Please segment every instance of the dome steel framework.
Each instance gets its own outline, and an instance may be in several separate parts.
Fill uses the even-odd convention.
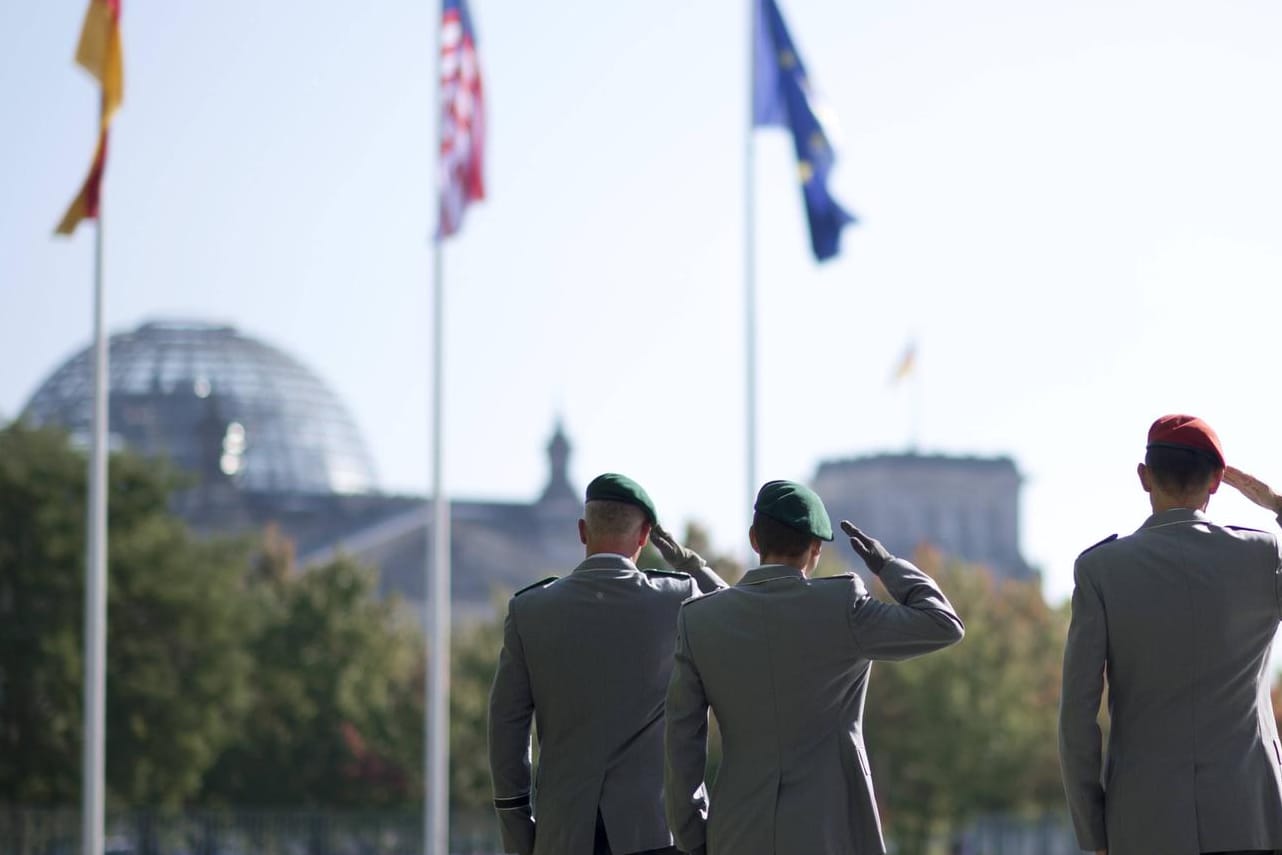
[[[146,454],[163,456],[204,479],[226,477],[241,490],[278,493],[361,493],[376,487],[371,459],[354,422],[344,405],[314,373],[285,353],[226,326],[184,322],[147,324],[110,338],[110,424],[113,447],[123,445]],[[38,388],[23,413],[31,423],[62,425],[80,440],[89,437],[92,399],[91,351],[85,348],[62,365]]]

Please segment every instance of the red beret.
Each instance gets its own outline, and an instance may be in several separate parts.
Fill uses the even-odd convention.
[[[1200,418],[1182,414],[1173,414],[1160,417],[1152,425],[1148,434],[1148,447],[1171,447],[1191,449],[1205,453],[1215,460],[1221,467],[1225,466],[1225,459],[1220,441],[1214,430]]]

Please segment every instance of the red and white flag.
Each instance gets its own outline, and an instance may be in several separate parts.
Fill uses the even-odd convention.
[[[475,34],[465,0],[444,0],[441,28],[441,108],[438,240],[448,237],[460,230],[467,204],[484,198],[483,169],[485,135],[483,90]]]

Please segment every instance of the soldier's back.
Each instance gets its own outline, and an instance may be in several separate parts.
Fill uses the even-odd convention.
[[[738,585],[687,604],[683,613],[689,648],[721,731],[724,757],[710,795],[708,837],[710,853],[772,854],[778,852],[836,853],[881,851],[881,840],[859,725],[870,663],[859,655],[850,627],[851,604],[863,584],[851,576],[812,580],[766,567],[752,572]]]
[[[1277,543],[1271,534],[1216,525],[1198,511],[1178,509],[1157,514],[1135,533],[1089,550],[1078,558],[1078,579],[1098,592],[1107,629],[1110,723],[1105,785],[1109,815],[1128,818],[1110,827],[1110,847],[1122,852],[1143,851],[1160,839],[1130,832],[1145,828],[1159,829],[1172,840],[1235,841],[1249,828],[1270,829],[1271,840],[1282,839],[1282,746],[1278,742],[1264,676],[1279,620]]]

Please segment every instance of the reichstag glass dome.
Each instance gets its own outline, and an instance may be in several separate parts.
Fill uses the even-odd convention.
[[[230,327],[187,322],[146,323],[135,330],[109,337],[111,445],[166,457],[204,479],[221,477],[245,491],[303,494],[368,492],[376,486],[371,459],[348,410],[316,375],[289,355]],[[32,423],[62,425],[83,442],[89,437],[92,406],[91,350],[86,348],[62,365],[40,386],[23,413]]]

